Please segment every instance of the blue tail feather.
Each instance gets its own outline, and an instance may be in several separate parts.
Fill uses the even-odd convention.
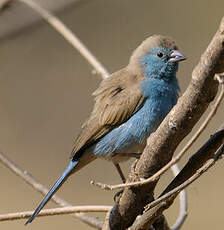
[[[72,159],[68,166],[61,176],[52,187],[42,201],[36,209],[33,214],[27,221],[25,224],[26,226],[29,223],[31,223],[41,210],[47,203],[50,199],[62,185],[66,180],[69,176],[75,167],[78,163],[78,161],[74,161]]]

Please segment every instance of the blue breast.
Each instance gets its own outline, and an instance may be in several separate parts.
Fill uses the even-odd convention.
[[[143,94],[146,99],[142,107],[124,123],[117,127],[112,130],[97,142],[91,149],[95,155],[100,156],[107,157],[111,157],[113,153],[120,152],[128,152],[128,149],[143,144],[151,133],[155,131],[167,114],[176,103],[178,98],[178,92],[179,88],[176,80],[173,82],[165,82],[160,79],[146,79],[141,85],[141,90]]]

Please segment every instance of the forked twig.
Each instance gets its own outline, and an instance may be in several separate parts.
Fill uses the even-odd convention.
[[[224,137],[224,126],[222,125],[220,129],[218,129],[216,133],[214,133],[198,151],[191,156],[187,163],[178,175],[174,179],[166,188],[159,197],[159,198],[147,205],[144,212],[134,223],[130,230],[145,229],[153,223],[156,218],[162,214],[164,210],[169,208],[180,191],[189,185],[195,180],[199,177],[211,167],[224,154],[224,143],[223,145]],[[171,230],[179,229],[181,222],[180,225],[175,225],[171,227]]]
[[[208,162],[199,169],[197,171],[195,174],[183,183],[169,192],[165,194],[159,198],[152,202],[151,202],[147,208],[148,209],[154,207],[163,201],[164,201],[168,198],[179,192],[183,189],[185,188],[192,183],[203,174],[217,162],[221,157],[224,153],[224,144],[223,144],[214,156],[213,159],[208,160]]]

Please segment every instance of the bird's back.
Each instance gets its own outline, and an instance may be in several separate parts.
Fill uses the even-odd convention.
[[[100,139],[109,132],[123,123],[141,107],[144,99],[142,95],[139,87],[139,83],[144,77],[140,74],[132,73],[125,68],[115,73],[108,78],[102,81],[99,87],[93,94],[95,97],[95,104],[93,108],[92,112],[88,120],[83,124],[82,129],[80,133],[75,142],[74,147],[72,153],[72,157],[79,155],[78,153],[84,152],[87,148]]]

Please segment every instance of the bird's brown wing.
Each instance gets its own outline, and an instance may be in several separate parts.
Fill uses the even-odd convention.
[[[143,78],[142,75],[130,74],[125,68],[115,73],[108,78],[101,82],[100,86],[93,94],[95,97],[95,104],[93,110],[89,119],[85,123],[82,127],[82,131],[76,140],[72,153],[72,158],[76,153],[85,149],[107,133],[112,129],[117,126],[121,124],[131,117],[142,105],[144,101],[144,98],[141,93],[140,88],[140,83]]]

